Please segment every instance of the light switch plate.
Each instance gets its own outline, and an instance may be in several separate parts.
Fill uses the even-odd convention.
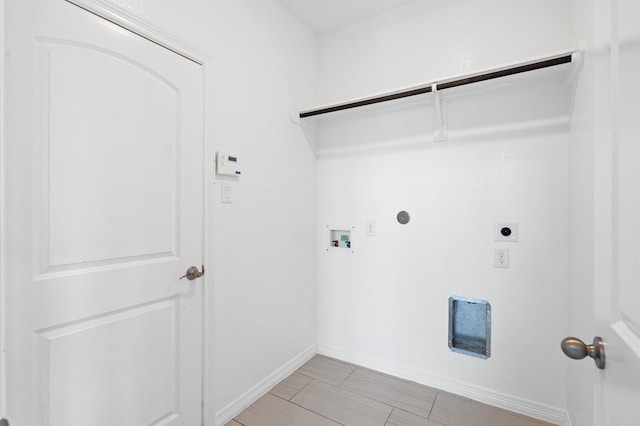
[[[223,181],[222,183],[221,190],[221,202],[227,204],[232,204],[233,202],[233,186],[231,182],[227,182]]]
[[[366,236],[371,237],[377,236],[376,235],[377,229],[376,222],[373,220],[367,220],[366,223]]]

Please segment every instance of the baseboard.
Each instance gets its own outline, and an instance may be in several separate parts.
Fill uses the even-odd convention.
[[[504,394],[468,383],[413,370],[393,363],[372,358],[361,354],[353,353],[334,347],[318,344],[318,353],[324,355],[372,369],[431,387],[468,398],[486,404],[551,423],[563,426],[571,426],[567,411],[546,405]]]
[[[566,422],[564,426],[571,426],[573,425],[570,417],[568,411],[566,414]]]
[[[277,384],[283,380],[314,356],[318,352],[315,344],[310,347],[296,356],[295,357],[259,383],[240,397],[215,414],[215,426],[223,426],[261,397]]]

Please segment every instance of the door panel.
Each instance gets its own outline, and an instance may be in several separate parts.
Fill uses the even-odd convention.
[[[600,374],[596,389],[595,424],[611,426],[636,426],[640,417],[640,193],[640,145],[637,138],[640,133],[640,28],[637,24],[640,20],[640,6],[636,0],[611,0],[598,6],[609,9],[599,16],[610,17],[609,32],[602,34],[601,45],[608,47],[605,62],[600,68],[600,85],[611,84],[610,91],[601,91],[601,97],[607,101],[596,103],[596,115],[601,117],[600,143],[607,144],[612,160],[610,165],[604,164],[602,158],[596,159],[596,166],[612,171],[607,179],[612,183],[602,198],[611,200],[610,217],[597,225],[596,244],[610,248],[610,253],[596,259],[596,264],[605,271],[596,282],[595,315],[599,334],[606,342],[607,368]]]
[[[618,305],[625,322],[640,333],[640,262],[640,195],[640,145],[637,140],[640,133],[640,29],[638,25],[640,18],[640,6],[637,1],[620,0],[620,9],[618,13],[618,29],[617,39],[613,47],[615,51],[617,92],[618,98],[616,127],[619,151],[618,161],[619,165],[618,189],[619,245],[619,280]]]
[[[43,115],[43,167],[37,168],[46,172],[42,178],[42,219],[42,242],[47,259],[43,259],[42,271],[64,266],[68,269],[88,266],[97,263],[121,263],[143,258],[176,255],[176,219],[178,215],[177,148],[180,117],[178,89],[141,64],[119,58],[114,52],[47,42],[39,45],[41,55],[42,101],[46,108]]]
[[[100,316],[35,332],[38,337],[38,351],[42,362],[38,385],[45,405],[49,411],[46,416],[51,424],[68,425],[93,425],[104,424],[107,420],[112,424],[128,424],[147,425],[178,418],[180,404],[176,397],[179,386],[176,380],[179,369],[177,331],[179,302],[177,298],[171,299]]]
[[[16,426],[198,425],[201,421],[202,322],[202,279],[180,280],[189,266],[203,264],[203,67],[63,0],[25,0],[7,4],[8,22],[20,22],[8,29],[7,102],[8,119],[6,144],[7,184],[7,311],[8,419]]]

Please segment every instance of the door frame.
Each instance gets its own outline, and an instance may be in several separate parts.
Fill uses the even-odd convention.
[[[164,30],[131,14],[125,10],[103,0],[64,0],[178,54],[202,67],[204,92],[204,121],[203,125],[204,163],[204,234],[203,243],[204,263],[211,272],[213,264],[213,240],[210,236],[212,229],[214,171],[212,166],[215,159],[211,135],[213,134],[210,120],[206,120],[207,112],[213,111],[212,94],[212,57],[207,53],[190,44],[180,40]],[[0,419],[7,416],[6,347],[6,332],[8,327],[6,315],[6,290],[7,286],[5,274],[6,258],[5,233],[7,226],[5,213],[6,179],[5,173],[6,167],[5,149],[7,142],[5,132],[6,119],[5,89],[6,85],[5,76],[6,32],[6,0],[0,0],[0,227]],[[212,405],[213,365],[212,359],[213,349],[212,332],[213,274],[209,273],[203,276],[203,320],[202,408],[202,424],[214,424],[214,409]]]
[[[0,419],[5,418],[7,414],[6,407],[7,402],[6,359],[6,329],[7,325],[6,316],[5,278],[6,252],[5,239],[4,237],[6,229],[5,205],[5,169],[5,90],[6,86],[5,81],[5,66],[6,48],[5,44],[6,36],[6,25],[5,0],[0,0]]]

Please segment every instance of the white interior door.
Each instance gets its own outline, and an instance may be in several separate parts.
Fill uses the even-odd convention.
[[[611,8],[598,16],[607,30],[600,34],[605,40],[599,45],[609,47],[602,50],[604,61],[599,67],[599,74],[608,88],[598,99],[603,100],[594,107],[598,121],[603,124],[597,131],[597,142],[601,147],[596,159],[596,169],[604,173],[596,173],[596,195],[602,204],[597,210],[596,233],[596,283],[595,302],[596,334],[601,335],[606,343],[607,365],[596,381],[594,424],[610,426],[634,426],[640,424],[640,24],[640,3],[636,0],[613,0],[599,7]]]
[[[63,0],[19,0],[6,3],[6,67],[6,257],[8,418],[12,426],[200,425],[201,419],[202,327],[202,279],[179,279],[191,264],[201,268],[203,252],[203,67]]]

